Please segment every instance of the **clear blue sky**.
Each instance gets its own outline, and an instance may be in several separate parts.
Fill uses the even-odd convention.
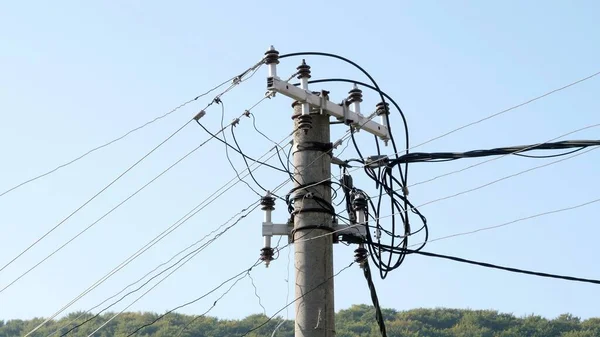
[[[594,1],[558,2],[375,1],[283,2],[108,1],[102,2],[6,2],[0,6],[0,145],[1,160],[0,191],[51,168],[167,111],[255,63],[272,43],[282,52],[325,51],[345,55],[363,65],[401,105],[409,121],[413,145],[600,70],[597,25],[598,4]],[[49,316],[235,175],[220,144],[214,140],[12,287],[0,294],[0,319]],[[598,286],[517,275],[413,255],[385,280],[376,280],[382,306],[402,310],[420,307],[490,308],[521,315],[533,313],[551,317],[567,312],[583,317],[599,316],[597,301],[600,291]],[[4,264],[206,105],[208,96],[129,137],[47,177],[0,198],[0,262]],[[484,189],[423,207],[433,238],[496,224],[532,214],[573,205],[598,198],[598,152],[593,152],[501,182]],[[597,240],[597,205],[519,223],[504,228],[432,243],[427,250],[527,269],[599,279]],[[419,148],[423,151],[455,151],[540,142],[584,126],[598,123],[600,79],[594,79]],[[262,245],[259,213],[252,214],[130,309],[160,312],[190,300],[254,262]],[[190,126],[13,265],[0,273],[1,287],[101,215],[207,137],[199,127]],[[70,311],[88,309],[209,232],[256,199],[241,183],[127,268],[71,307]],[[412,200],[417,205],[547,162],[521,158],[505,158],[410,189]],[[257,288],[269,315],[285,305],[287,252],[268,269],[261,268],[254,273]],[[273,139],[281,140],[291,129],[289,99],[279,96],[254,109],[259,127]],[[261,311],[250,283],[243,280],[210,314],[234,319]],[[265,89],[266,68],[224,97],[227,122],[260,99]],[[336,310],[370,301],[368,290],[357,266],[336,278]],[[358,72],[342,63],[310,57],[314,78],[345,77],[366,80]],[[236,130],[244,150],[257,157],[272,146],[253,131],[250,120],[243,120]],[[413,165],[409,179],[413,183],[478,162],[465,160],[451,163]],[[353,247],[335,246],[335,270],[351,261]],[[259,180],[271,189],[285,179],[285,175],[260,169]],[[329,89],[335,101],[345,98],[349,85],[327,84],[314,89]],[[210,108],[204,122],[212,131],[219,129],[220,109]],[[181,310],[185,313],[201,313],[212,304],[213,297]],[[282,77],[292,72],[301,60],[289,58],[279,65]],[[570,139],[598,139],[598,128],[572,135]],[[285,221],[286,210],[280,203],[273,217]],[[397,114],[393,118],[397,139],[403,139]],[[368,93],[364,107],[377,103],[376,96]],[[364,178],[357,178],[365,190],[375,190]],[[371,139],[363,134],[358,140],[365,145]],[[113,308],[118,311],[130,302],[126,301]],[[338,136],[344,131],[338,125],[333,133]],[[233,162],[240,167],[244,164],[237,156]]]

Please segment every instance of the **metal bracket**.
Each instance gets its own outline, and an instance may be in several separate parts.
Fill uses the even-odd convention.
[[[293,229],[293,225],[288,223],[284,224],[267,223],[263,222],[262,225],[262,235],[265,236],[280,236],[291,235],[292,229]]]
[[[322,109],[328,114],[338,119],[348,120],[352,120],[353,125],[360,129],[375,135],[386,141],[390,139],[389,135],[389,131],[387,127],[360,115],[348,108],[346,104],[340,105],[325,99],[311,92],[308,92],[278,78],[272,77],[269,81],[267,89],[281,94],[300,102],[305,102],[316,109]]]
[[[291,241],[291,237],[293,229],[293,224],[289,223],[283,224],[279,224],[263,222],[262,225],[262,236],[287,236]],[[348,235],[366,238],[366,229],[364,225],[358,224],[351,225],[343,224],[339,224],[333,223],[333,229],[334,235],[339,236],[344,235]]]

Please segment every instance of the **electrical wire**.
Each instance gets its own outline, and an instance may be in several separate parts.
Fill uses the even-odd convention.
[[[225,281],[207,293],[191,301],[170,310],[158,317],[150,323],[145,324],[137,328],[131,333],[126,336],[128,337],[132,336],[142,329],[151,325],[163,318],[168,314],[183,307],[190,305],[202,299],[216,291],[223,286],[232,280],[247,272],[251,270],[255,267],[261,263],[258,261],[249,268],[239,273]],[[122,313],[157,286],[160,283],[157,283],[120,312],[116,314],[110,319],[98,328],[87,337],[91,337],[94,333],[98,331],[112,320]]]
[[[92,153],[103,148],[108,146],[125,138],[131,134],[144,128],[149,125],[170,115],[178,110],[216,90],[226,84],[237,79],[241,79],[248,73],[252,71],[256,72],[263,63],[261,59],[259,63],[238,75],[231,78],[223,82],[203,93],[183,103],[164,114],[144,123],[143,124],[128,131],[124,134],[105,143],[89,150],[81,155],[37,176],[28,179],[0,193],[0,197],[5,195],[27,184],[51,174],[82,159]]]
[[[262,309],[265,316],[267,315],[266,310],[266,309],[262,303],[262,300],[258,293],[258,289],[251,275],[249,273],[247,274],[251,282],[251,284],[254,290],[254,294],[257,299],[259,305]],[[280,238],[281,240],[281,235]]]
[[[283,173],[287,173],[287,171],[276,167],[267,163],[258,161],[255,159],[246,155],[237,149],[232,145],[223,140],[212,133],[198,121],[197,120],[197,124],[202,127],[203,130],[208,133],[211,137],[215,138],[237,152],[242,156],[247,159],[254,162],[258,162],[260,164],[265,166]],[[238,121],[237,119],[233,121]]]
[[[1,289],[0,292],[1,293],[46,261],[76,239],[93,227],[102,220],[120,207],[140,192],[153,183],[162,176],[198,150],[211,140],[210,138],[201,143],[164,170],[137,190],[100,217],[95,221],[79,232],[74,236],[49,254],[29,269],[21,274],[10,283]],[[219,133],[223,131],[222,128]]]
[[[295,299],[291,302],[287,303],[284,307],[280,309],[271,316],[266,320],[260,324],[247,331],[239,337],[244,337],[268,324],[271,320],[288,307],[317,289],[346,270],[350,268],[355,262],[353,261],[347,266],[341,269],[330,277],[329,277],[324,281],[320,283],[316,286],[314,288],[310,289]]]
[[[235,135],[234,129],[233,125],[230,129],[236,148],[238,152],[243,154],[244,153],[241,148],[239,144]],[[251,174],[251,177],[255,184],[265,192],[269,191],[263,187],[257,180],[254,176],[255,175]],[[242,158],[247,168],[249,168],[249,166],[248,162],[246,158],[248,156],[242,154]],[[289,172],[284,172],[288,173],[289,176]],[[259,196],[263,196],[261,195],[259,194]]]
[[[181,336],[182,333],[194,322],[200,317],[204,317],[215,307],[217,303],[235,287],[235,285],[245,278],[248,277],[251,279],[250,271],[247,271],[245,275],[237,279],[220,297],[215,300],[210,308],[200,315],[196,315],[192,320],[182,327],[176,336],[177,337]]]
[[[56,225],[36,240],[24,250],[7,263],[0,268],[0,272],[1,272],[27,252],[59,227],[65,222],[91,202],[115,183],[121,178],[144,160],[178,133],[192,121],[189,120],[168,137],[156,146],[131,166],[118,176],[102,189],[66,217]],[[243,76],[252,71],[251,77],[258,69],[263,62],[262,60],[241,74],[236,77],[237,81],[235,81],[225,90],[216,96],[215,99],[208,104],[203,111],[209,107],[222,96],[243,81],[244,81]],[[207,94],[222,86],[221,85],[205,93]],[[203,95],[196,97],[199,98]],[[3,288],[0,293],[4,290]],[[9,192],[4,192],[4,194]]]
[[[150,282],[166,272],[179,265],[186,259],[192,255],[195,256],[201,252],[229,230],[237,225],[242,220],[258,207],[258,200],[244,209],[251,209],[245,214],[240,215],[234,223],[228,226],[204,244],[188,253],[182,257],[177,261],[150,278],[134,290],[130,291],[117,300],[105,307],[93,316],[69,329],[67,332],[63,333],[60,337],[64,337],[72,331],[86,324],[96,318],[100,316],[100,314],[108,310],[112,307],[126,299],[130,295],[135,293],[150,283]],[[197,245],[206,239],[210,235],[219,229],[216,229],[185,249],[179,252],[173,257],[169,261],[180,255],[191,247]],[[218,228],[220,229],[228,224],[232,219],[230,219]],[[140,282],[147,274],[134,283]],[[189,262],[191,258],[184,262]],[[168,264],[166,262],[160,265]],[[86,312],[89,312],[94,309],[91,309]],[[114,295],[113,298],[117,295]]]
[[[519,146],[506,147],[483,150],[474,150],[466,152],[449,152],[421,153],[413,152],[407,155],[400,156],[398,159],[388,161],[390,166],[408,162],[412,163],[435,160],[442,159],[442,160],[451,159],[474,158],[490,156],[510,155],[521,154],[525,152],[537,150],[551,150],[577,148],[584,148],[592,146],[600,146],[600,140],[572,140],[566,141]],[[567,155],[573,152],[559,154],[558,156]]]
[[[499,159],[504,158],[510,155],[516,155],[520,152],[512,152],[514,153],[509,153],[499,156],[490,158],[490,159],[471,165],[461,169],[456,170],[440,175],[410,185],[407,187],[412,187],[433,181],[440,178],[449,176],[458,173],[463,172],[472,168],[486,164]],[[550,143],[559,139],[578,132],[600,126],[600,123],[597,123],[573,130],[553,138],[548,140],[542,144]],[[569,153],[563,154],[560,156],[571,154]],[[582,148],[576,150],[578,151],[584,149]],[[573,151],[573,153],[577,151]]]
[[[53,319],[83,297],[103,283],[119,271],[128,265],[171,233],[212,203],[237,184],[236,177],[234,177],[225,184],[210,195],[182,217],[142,247],[97,281],[52,315],[37,326],[29,333],[25,337],[34,332]],[[261,159],[269,154],[273,150],[271,149],[258,159]],[[284,143],[291,135],[287,135],[280,143]],[[273,157],[276,154],[272,154],[267,160]],[[258,166],[252,170],[258,169]]]
[[[367,260],[362,264],[363,272],[369,288],[372,301],[376,314],[376,320],[378,324],[380,331],[382,337],[387,337],[386,327],[384,319],[379,302],[375,286],[373,282],[369,265]]]
[[[27,247],[8,262],[3,265],[0,269],[0,272],[4,270],[50,234],[63,224],[74,215],[82,209],[110,187],[115,183],[122,177],[130,171],[149,156],[155,151],[177,134],[186,126],[188,125],[190,121],[188,121],[156,146],[123,172],[85,202],[73,211],[66,217]],[[0,292],[1,293],[4,289],[1,289]]]
[[[589,152],[597,149],[597,147],[593,147],[588,149],[584,151],[579,152],[570,156],[541,165],[540,165],[524,170],[518,172],[492,181],[485,184],[450,195],[441,198],[435,199],[417,206],[419,208],[430,204],[449,199],[475,191],[489,186],[497,183],[532,171],[549,166],[574,158]]]
[[[440,258],[462,263],[474,265],[511,272],[541,277],[559,279],[569,281],[588,283],[596,284],[600,284],[600,280],[570,276],[560,275],[515,268],[511,267],[502,266],[494,264],[461,258],[459,257],[428,252],[422,251],[416,251],[405,249],[405,252],[430,257]],[[395,250],[398,249],[388,245],[386,249]]]
[[[193,243],[172,256],[169,260],[164,262],[160,264],[137,280],[120,290],[120,291],[109,297],[93,307],[85,311],[80,313],[77,317],[71,320],[54,332],[48,335],[47,337],[50,337],[78,320],[85,315],[91,312],[105,303],[121,294],[131,287],[139,283],[145,279],[161,267],[168,264],[179,256],[187,251],[191,248],[197,245],[202,242],[210,236],[220,230],[236,218],[239,217],[251,207],[255,205],[258,201],[254,202],[233,216],[220,226],[216,229],[212,231],[199,240]],[[110,307],[112,306],[117,303],[113,303]],[[99,313],[94,317],[96,317],[101,313]],[[106,308],[101,311],[104,311],[108,308]],[[242,218],[238,219],[239,222]],[[172,266],[167,269],[173,268]]]
[[[461,236],[469,235],[484,231],[495,229],[507,226],[516,223],[540,217],[572,210],[584,207],[593,204],[600,202],[600,198],[598,198],[593,200],[571,206],[566,207],[535,214],[509,221],[496,225],[480,228],[473,230],[465,232],[457,233],[441,237],[435,238],[428,240],[429,243],[444,240]]]
[[[256,191],[249,183],[242,179],[241,179],[238,171],[233,163],[230,158],[228,149],[229,145],[226,138],[226,133],[223,133],[223,139],[222,141],[225,145],[225,155],[231,167],[234,171],[239,180],[245,184],[250,190],[260,197],[262,195]],[[224,102],[218,101],[221,106],[221,126],[223,127],[225,112]],[[204,126],[200,124],[197,119],[197,123],[208,133],[215,138],[221,140],[221,139],[209,132]],[[251,176],[254,180],[254,177],[251,173]],[[237,120],[239,123],[239,118]]]
[[[416,148],[440,139],[459,131],[472,126],[501,115],[544,98],[553,94],[561,91],[593,78],[600,75],[600,71],[599,71],[558,88],[556,88],[550,91],[508,108],[480,119],[459,127],[449,131],[439,136],[435,137],[411,147],[409,150]]]

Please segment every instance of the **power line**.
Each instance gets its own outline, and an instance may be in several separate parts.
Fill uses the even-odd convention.
[[[192,304],[202,299],[211,294],[232,280],[239,277],[243,274],[247,274],[255,267],[261,264],[261,260],[257,260],[252,266],[246,269],[232,277],[223,282],[219,285],[208,292],[199,297],[195,298],[195,299],[174,308],[161,315],[155,319],[151,322],[143,325],[137,328],[132,332],[125,337],[128,337],[132,336],[139,331],[145,328],[154,324],[167,315],[175,311],[184,307]],[[144,295],[149,292],[148,290]],[[98,331],[101,327],[97,329]],[[127,308],[123,309],[126,310]]]
[[[124,295],[119,299],[115,301],[101,310],[95,315],[76,325],[60,336],[63,337],[69,333],[91,321],[102,313],[124,300],[130,295],[138,291],[158,277],[171,269],[179,265],[180,267],[191,260],[190,256],[194,257],[201,252],[225,233],[235,226],[242,220],[258,207],[258,201],[253,203],[254,207],[250,209],[247,213],[240,216],[234,223],[227,227],[206,243],[188,253],[177,261],[161,271],[149,279],[137,288]],[[202,239],[193,244],[198,244],[211,234],[210,233]],[[227,222],[219,227],[220,228],[227,224]],[[180,251],[176,256],[182,253],[184,251]],[[182,263],[187,257],[189,259]],[[160,284],[164,279],[159,282]]]
[[[468,166],[464,168],[453,171],[427,179],[410,185],[407,187],[411,187],[419,185],[430,182],[437,179],[448,176],[465,171],[472,168],[483,165],[490,162],[512,155],[520,153],[517,151],[512,153],[505,154],[497,157],[493,157],[487,160]],[[593,128],[600,126],[600,124],[594,124],[588,126],[571,131],[549,140],[543,143],[548,143],[569,135],[588,129]],[[577,150],[584,149],[582,148]]]
[[[524,221],[548,215],[553,214],[559,213],[576,209],[600,202],[600,198],[598,198],[593,200],[571,206],[539,213],[509,221],[496,225],[481,228],[470,231],[453,234],[441,237],[428,240],[428,243],[447,239],[462,236],[474,234],[480,232],[507,226],[515,223]]]
[[[579,152],[570,156],[557,160],[541,165],[540,165],[524,170],[518,172],[492,181],[485,184],[450,195],[441,198],[435,199],[417,206],[418,208],[434,203],[452,198],[475,191],[505,180],[545,167],[553,165],[576,157],[597,149],[596,147],[583,151]]]
[[[451,260],[457,262],[480,266],[483,267],[501,270],[516,273],[524,274],[541,277],[558,279],[577,282],[600,284],[600,280],[553,274],[509,267],[489,263],[466,259],[454,256],[440,254],[422,251],[416,251],[404,249],[400,249],[396,247],[386,246],[385,249],[402,250],[408,252],[408,253]]]
[[[445,137],[456,132],[480,123],[498,116],[521,107],[529,104],[563,90],[593,78],[600,75],[600,71],[580,79],[558,88],[552,90],[541,95],[528,100],[519,104],[513,106],[506,109],[485,117],[452,130],[445,133],[441,135],[428,140],[411,147],[409,150],[419,147]]]
[[[110,319],[105,322],[91,333],[88,337],[90,337],[105,326],[111,321],[117,317],[138,301],[157,286],[165,279],[177,270],[179,267],[174,270],[145,292],[121,311],[113,315]],[[169,313],[182,307],[186,305],[192,304],[194,302],[189,302],[184,305],[174,309],[160,316],[151,323],[140,327],[133,332],[126,336],[129,337],[133,335],[143,328],[149,326],[153,324],[165,316]],[[203,296],[205,297],[217,290],[225,284],[230,281],[239,276],[248,270],[244,270],[243,272],[238,274],[224,282],[220,285],[204,295]],[[252,266],[252,268],[259,264],[259,262]],[[202,298],[198,298],[194,301],[200,300]]]
[[[128,201],[174,167],[187,158],[211,140],[211,137],[190,151],[156,176],[129,196],[123,200],[95,221],[82,230],[62,245],[19,276],[10,283],[0,290],[1,293],[40,265],[87,231]],[[222,128],[219,132],[223,132]]]
[[[321,286],[351,267],[355,262],[353,261],[347,266],[343,268],[321,283],[313,288],[307,291],[300,296],[295,299],[291,302],[287,303],[284,307],[280,309],[272,315],[266,320],[262,323],[255,327],[247,331],[239,337],[243,337],[261,328],[270,322],[271,320],[288,307],[304,297],[305,296],[317,289]],[[282,249],[286,247],[285,245]]]
[[[380,331],[382,337],[387,337],[386,327],[384,319],[379,302],[375,286],[373,281],[369,265],[367,260],[365,260],[362,266],[363,268],[363,272],[369,288],[372,301],[374,307],[376,312],[376,320],[378,324]]]
[[[82,159],[92,153],[103,148],[108,146],[125,138],[131,134],[144,128],[149,125],[170,115],[178,110],[216,90],[226,84],[234,81],[234,86],[242,82],[236,82],[236,79],[242,79],[245,75],[251,71],[255,71],[251,74],[253,75],[263,63],[262,60],[260,62],[242,73],[223,82],[203,93],[183,103],[164,114],[144,123],[143,124],[128,131],[124,134],[103,144],[89,150],[81,155],[37,176],[28,179],[0,193],[0,197],[5,195],[27,184],[51,174]]]
[[[122,173],[114,179],[93,196],[72,212],[66,217],[62,220],[56,225],[36,240],[16,256],[7,263],[0,268],[0,272],[6,268],[13,263],[28,251],[45,238],[69,219],[106,190],[150,155],[164,144],[178,133],[186,126],[192,121],[188,121],[150,151],[147,153]],[[0,292],[1,293],[4,289],[1,289]]]
[[[97,281],[52,315],[33,329],[29,334],[34,332],[53,319],[73,304],[103,283],[115,274],[155,245],[198,213],[220,197],[238,183],[234,177],[225,184],[210,195],[182,217],[142,247]],[[271,149],[258,159],[261,159],[269,154],[268,153],[273,150]],[[285,142],[290,137],[289,135],[280,142],[281,143]],[[273,157],[276,154],[272,154],[267,160]],[[252,169],[256,170],[259,166]]]
[[[397,165],[401,163],[434,162],[438,160],[444,161],[461,159],[466,158],[476,158],[490,156],[523,155],[521,153],[530,151],[541,150],[555,150],[560,149],[583,148],[600,145],[600,140],[572,140],[570,141],[565,141],[519,146],[506,147],[482,150],[475,150],[464,152],[448,152],[420,153],[414,152],[407,155],[399,156],[401,158],[389,161],[389,165]],[[553,156],[561,156],[570,154],[574,152],[571,152],[559,154]]]
[[[75,322],[84,315],[89,313],[108,301],[116,297],[124,292],[129,288],[137,284],[143,280],[161,267],[168,264],[176,258],[193,247],[202,242],[211,235],[215,233],[222,228],[246,211],[255,204],[258,202],[256,201],[233,216],[220,226],[216,229],[210,232],[202,238],[183,249],[174,255],[167,261],[160,264],[137,280],[121,289],[120,291],[109,297],[93,307],[83,312],[76,317],[65,324],[57,330],[46,337],[49,337],[55,334],[59,331]],[[166,269],[172,268],[172,266]],[[112,306],[117,303],[113,303]],[[163,270],[161,273],[165,271]],[[103,309],[103,311],[107,309]],[[95,317],[99,315],[97,314]]]
[[[144,160],[178,133],[192,121],[189,120],[168,137],[151,150],[107,185],[61,221],[35,241],[29,246],[6,264],[0,268],[0,272],[1,272],[28,251],[63,224],[65,222],[82,209],[115,183],[121,178]],[[224,91],[217,95],[215,99],[208,104],[202,111],[206,110],[210,106],[223,95],[243,81],[244,81],[243,77],[249,72],[253,71],[251,76],[255,73],[263,62],[261,61],[241,74],[235,77],[236,80]],[[215,90],[227,82],[224,83],[210,90],[205,94],[198,96],[194,100]],[[9,192],[4,192],[0,197],[5,194]],[[36,178],[29,181],[32,181],[38,178]],[[22,184],[16,187],[24,185]],[[4,290],[3,288],[0,293]]]
[[[216,308],[217,303],[225,296],[242,280],[247,277],[251,279],[253,278],[248,270],[245,275],[239,278],[218,298],[214,301],[210,308],[200,315],[196,315],[195,317],[182,327],[178,333],[175,337],[179,337],[189,326],[199,318],[202,317],[206,316],[215,306]]]

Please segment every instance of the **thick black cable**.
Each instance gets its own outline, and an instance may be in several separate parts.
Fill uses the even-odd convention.
[[[585,148],[593,146],[600,146],[600,140],[572,140],[570,141],[565,141],[546,143],[518,146],[505,147],[481,150],[475,150],[464,152],[438,152],[430,153],[414,152],[407,155],[403,155],[394,160],[390,160],[390,165],[396,165],[400,163],[411,163],[443,159],[441,160],[451,159],[474,158],[501,155],[516,155],[525,152],[540,150],[554,150],[576,148]],[[572,152],[565,152],[556,156],[567,155]]]
[[[378,324],[380,331],[382,337],[387,337],[385,322],[381,309],[378,298],[375,286],[373,282],[369,265],[367,260],[363,265],[363,269],[364,275],[368,285],[373,305],[375,309],[376,316],[376,320]]]
[[[309,56],[311,55],[328,57],[335,58],[343,61],[352,65],[363,73],[372,82],[375,89],[378,92],[383,103],[385,103],[385,97],[382,93],[382,91],[377,83],[371,75],[363,68],[356,63],[342,56],[330,53],[320,52],[298,52],[294,53],[291,53],[280,55],[279,58],[280,59],[297,56]],[[406,139],[406,148],[407,154],[409,147],[409,137],[408,126],[405,117],[403,117]],[[386,115],[387,122],[391,141],[394,148],[394,152],[398,154],[393,137],[389,121],[389,116]],[[402,111],[400,110],[401,115],[404,115]]]
[[[360,81],[343,78],[328,78],[330,79],[325,79],[309,80],[308,83],[310,84],[315,83],[338,82],[343,82],[355,84],[366,87],[377,92],[382,95],[389,100],[400,113],[403,123],[405,126],[405,130],[407,137],[407,149],[409,148],[408,137],[408,132],[407,121],[404,113],[397,102],[389,95],[383,91],[380,90],[376,87]],[[406,164],[404,168],[404,182],[409,178],[407,178],[408,172],[408,164]],[[298,86],[299,84],[298,82],[293,85]],[[389,118],[388,120],[388,126],[389,124]]]
[[[454,256],[440,254],[422,251],[407,249],[401,249],[405,252],[411,254],[416,254],[425,256],[445,259],[457,262],[495,269],[516,273],[548,278],[558,279],[577,282],[596,284],[600,285],[600,279],[592,279],[570,276],[540,272],[503,266],[489,263],[466,259]],[[397,250],[397,248],[388,246],[385,248],[392,250]]]
[[[583,147],[576,149],[566,152],[558,154],[550,155],[527,155],[519,153],[513,153],[513,155],[523,157],[537,159],[543,159],[554,158],[558,157],[572,154],[580,151],[585,149],[587,147]]]
[[[178,306],[168,311],[154,319],[152,322],[142,325],[137,328],[132,332],[125,337],[131,337],[139,331],[154,324],[167,315],[177,310],[190,305],[206,297],[216,291],[223,286],[232,280],[239,277],[239,276],[252,270],[253,268],[262,263],[262,261],[258,260],[251,267],[246,269],[232,277],[223,282],[219,285],[208,292],[198,297],[193,300]]]
[[[291,302],[287,304],[276,312],[266,320],[257,326],[245,332],[244,334],[240,335],[240,337],[244,337],[253,332],[261,328],[270,322],[271,320],[288,307],[309,294],[334,278],[344,271],[350,268],[355,262],[354,261],[347,266],[341,269],[336,273],[319,284],[313,288],[309,290],[302,295],[298,297]]]

